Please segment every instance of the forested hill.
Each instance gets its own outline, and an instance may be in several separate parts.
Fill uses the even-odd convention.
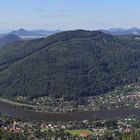
[[[2,47],[7,44],[19,41],[21,40],[21,38],[15,35],[11,34],[6,34],[8,35],[5,35],[1,37],[0,38],[0,47]]]
[[[0,49],[0,95],[5,97],[26,96],[33,98],[35,97],[48,95],[55,97],[64,97],[67,99],[75,99],[79,97],[101,94],[114,89],[117,86],[140,81],[140,41],[133,39],[117,38],[99,31],[92,31],[77,30],[73,31],[69,31],[56,34],[43,39],[39,39],[27,41],[21,41],[16,43],[10,44]]]

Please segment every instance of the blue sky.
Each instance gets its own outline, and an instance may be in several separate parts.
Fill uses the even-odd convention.
[[[87,29],[91,30],[103,28],[122,27],[126,28],[133,27],[140,27],[140,15],[139,17],[140,9],[140,0],[1,0],[0,3],[0,29],[3,30],[16,29],[20,28],[33,29],[50,29],[48,30],[57,29],[67,30],[74,29]]]

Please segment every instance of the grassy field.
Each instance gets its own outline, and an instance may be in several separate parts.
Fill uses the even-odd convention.
[[[81,133],[86,131],[87,132],[90,134],[93,134],[93,132],[89,130],[85,129],[80,129],[76,130],[65,130],[65,133],[70,133],[72,135],[80,135]]]

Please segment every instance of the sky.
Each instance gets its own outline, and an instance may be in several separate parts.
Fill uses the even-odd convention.
[[[140,0],[0,0],[0,31],[13,30],[13,29],[24,28],[29,30],[34,29],[44,29],[53,30],[58,29],[62,30],[81,29],[93,30],[97,29],[116,28],[121,28],[140,27],[140,15],[139,17],[140,9]]]

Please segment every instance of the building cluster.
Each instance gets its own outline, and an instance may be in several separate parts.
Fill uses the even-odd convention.
[[[5,132],[10,132],[14,133],[18,135],[19,134],[26,136],[27,136],[28,139],[32,139],[39,140],[39,139],[44,140],[49,140],[47,139],[54,140],[59,140],[63,139],[70,140],[68,139],[77,140],[87,139],[96,140],[102,140],[110,137],[110,139],[115,140],[117,137],[119,140],[120,136],[124,136],[129,134],[130,138],[131,137],[136,135],[136,137],[140,138],[140,119],[137,119],[134,117],[124,119],[112,120],[97,120],[89,121],[87,120],[79,122],[76,121],[72,122],[57,122],[37,121],[26,121],[16,120],[12,118],[6,116],[0,115],[0,131]]]

